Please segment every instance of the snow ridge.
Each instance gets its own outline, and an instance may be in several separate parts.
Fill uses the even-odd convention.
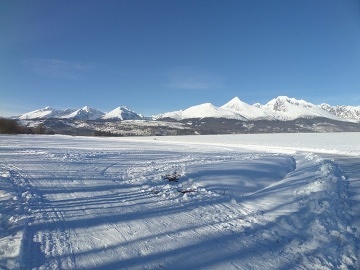
[[[331,160],[322,158],[315,154],[311,153],[301,158],[297,157],[297,165],[295,170],[291,172],[280,181],[245,197],[242,201],[245,208],[254,213],[254,218],[260,224],[264,224],[264,230],[259,234],[263,241],[285,242],[284,256],[289,257],[301,254],[307,254],[305,259],[300,263],[307,269],[355,269],[357,264],[357,253],[358,248],[356,230],[352,225],[351,220],[347,179],[343,171]],[[331,243],[342,242],[341,246],[334,248]],[[265,224],[273,223],[273,228],[267,230]],[[303,175],[306,171],[307,177],[298,177]],[[321,253],[316,252],[321,246]],[[299,263],[294,262],[294,269]],[[289,203],[284,207],[285,200]]]
[[[321,158],[314,154],[309,154],[304,158],[318,166],[319,170],[315,173],[315,177],[312,181],[308,181],[306,186],[296,192],[301,198],[302,209],[299,213],[299,217],[311,221],[306,231],[312,234],[312,239],[304,243],[303,239],[295,239],[292,241],[298,241],[300,250],[305,253],[315,249],[319,246],[325,243],[331,243],[335,241],[344,241],[348,244],[337,249],[329,248],[324,252],[330,255],[332,259],[328,261],[330,268],[345,269],[350,266],[353,267],[357,260],[357,246],[355,234],[356,232],[351,226],[351,218],[348,210],[350,209],[349,200],[347,179],[343,172],[333,161]],[[324,258],[315,259],[310,257],[309,263],[320,267]]]

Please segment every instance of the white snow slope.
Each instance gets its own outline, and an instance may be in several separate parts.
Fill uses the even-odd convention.
[[[209,136],[105,138],[58,136],[0,136],[0,269],[267,269],[359,269],[360,197],[360,146],[359,133],[338,133],[334,134],[282,134]],[[163,177],[179,175],[178,182],[170,182]]]

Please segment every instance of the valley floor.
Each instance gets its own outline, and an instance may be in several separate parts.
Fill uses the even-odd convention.
[[[278,134],[165,137],[104,138],[59,136],[0,136],[0,269],[360,269],[360,133],[334,133],[330,134]],[[164,178],[177,175],[178,181],[170,181]]]

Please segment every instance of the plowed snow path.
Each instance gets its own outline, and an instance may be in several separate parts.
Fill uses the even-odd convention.
[[[0,268],[51,269],[204,269],[333,269],[337,268],[354,269],[358,268],[358,233],[356,229],[358,209],[356,203],[358,190],[348,190],[357,167],[343,159],[336,161],[312,153],[278,154],[252,152],[229,146],[178,144],[118,139],[76,138],[61,136],[3,136],[0,142],[1,178],[4,196],[0,202],[9,207],[2,210],[2,225],[0,247],[19,245],[18,257],[0,251]],[[176,173],[182,175],[177,182],[168,182],[162,176]],[[17,235],[21,241],[15,241],[13,235]],[[353,158],[354,165],[360,159]]]

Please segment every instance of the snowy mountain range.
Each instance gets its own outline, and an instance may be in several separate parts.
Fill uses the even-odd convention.
[[[332,106],[324,103],[320,105],[316,105],[306,101],[284,96],[280,96],[271,100],[264,105],[258,103],[251,105],[241,101],[237,96],[222,106],[217,107],[210,103],[206,103],[190,107],[184,110],[169,112],[151,117],[155,120],[167,119],[168,118],[179,120],[205,118],[222,118],[239,120],[243,121],[270,120],[290,121],[301,118],[315,118],[320,117],[340,121],[349,121],[356,122],[360,121],[360,106]],[[142,115],[137,113],[124,106],[118,107],[107,113],[102,112],[96,109],[86,106],[77,110],[68,109],[60,110],[47,107],[26,113],[18,117],[20,120],[43,119],[52,119],[57,118],[62,119],[85,120],[141,120],[146,118]]]
[[[96,109],[86,106],[80,109],[76,110],[68,109],[60,110],[49,107],[47,107],[26,113],[18,117],[21,120],[47,119],[52,119],[56,118],[61,119],[86,120],[98,120],[102,119],[107,120],[140,120],[144,118],[143,116],[132,111],[128,108],[123,106],[122,107],[118,107],[111,111],[107,113],[105,113]]]
[[[331,106],[327,104],[315,105],[309,102],[284,96],[280,96],[263,105],[257,103],[253,105],[250,105],[242,101],[237,97],[234,98],[222,106],[220,107],[216,107],[210,103],[206,103],[190,107],[184,110],[169,112],[155,116],[155,119],[174,118],[172,119],[180,120],[196,118],[224,118],[242,120],[275,120],[288,121],[303,118],[311,118],[322,117],[340,121],[360,121],[360,107],[344,106]]]

